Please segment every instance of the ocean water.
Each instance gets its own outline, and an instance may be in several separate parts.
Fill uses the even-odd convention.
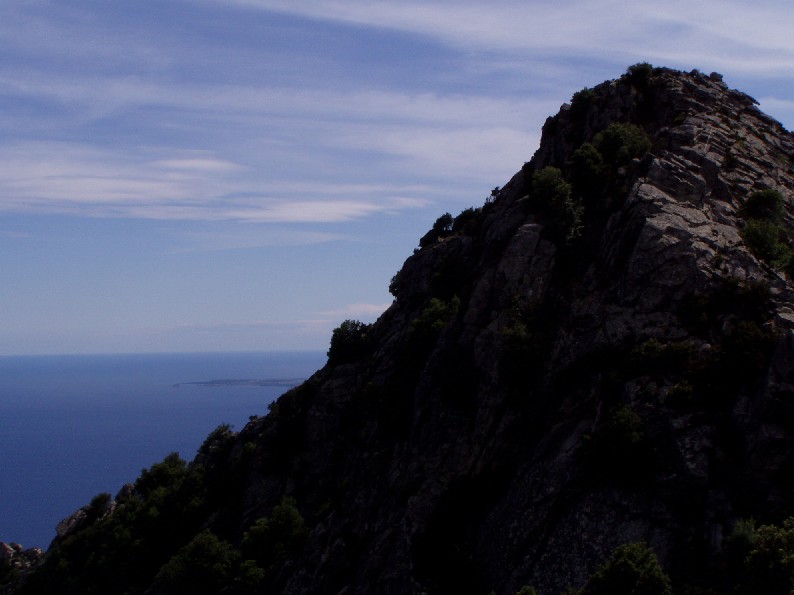
[[[222,422],[240,430],[252,415],[265,415],[268,404],[289,388],[285,383],[253,383],[248,380],[292,380],[305,379],[325,363],[325,354],[320,352],[250,353],[0,357],[0,541],[21,543],[26,547],[47,547],[55,534],[55,525],[100,492],[115,494],[125,483],[134,481],[142,470],[175,451],[190,461],[207,435]]]

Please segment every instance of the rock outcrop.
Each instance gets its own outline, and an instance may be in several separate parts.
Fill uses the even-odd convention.
[[[21,544],[0,542],[0,586],[7,581],[15,580],[23,573],[28,571],[40,562],[44,554],[43,550],[39,548],[24,548]]]
[[[527,584],[546,594],[581,586],[619,544],[647,542],[677,585],[724,586],[724,541],[740,518],[777,523],[794,514],[794,304],[790,231],[794,226],[794,136],[758,109],[753,98],[728,88],[718,74],[684,73],[640,65],[618,80],[581,91],[545,124],[540,148],[529,162],[483,206],[438,222],[391,282],[394,303],[374,325],[354,325],[329,351],[329,363],[308,381],[279,398],[266,417],[254,418],[238,435],[222,431],[210,437],[189,469],[199,472],[201,503],[181,511],[178,534],[138,584],[165,593],[194,536],[206,529],[263,571],[257,576],[231,570],[230,588],[290,593],[514,593]],[[146,510],[154,471],[106,515],[87,525],[97,535],[122,515],[133,534],[139,518],[123,510]],[[294,539],[282,537],[270,562],[252,544],[274,518],[297,518]],[[59,577],[55,561],[92,548],[90,539],[79,546],[56,545],[27,588]]]

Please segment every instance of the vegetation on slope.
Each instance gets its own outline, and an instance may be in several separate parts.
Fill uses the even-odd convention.
[[[679,192],[662,231],[645,223],[662,209],[655,194],[641,204],[638,195],[655,159],[671,169],[701,153],[677,145],[700,102],[688,103],[687,89],[703,92],[703,79],[638,64],[619,81],[574,94],[570,107],[547,121],[540,152],[506,188],[495,188],[483,207],[440,216],[391,285],[396,303],[377,324],[345,321],[332,334],[326,367],[304,385],[288,392],[237,435],[223,425],[210,435],[191,464],[174,455],[142,472],[133,488],[116,497],[97,495],[73,530],[52,547],[41,567],[16,586],[21,593],[194,593],[337,592],[375,586],[383,592],[546,594],[570,587],[568,593],[789,593],[794,587],[794,531],[790,447],[794,423],[788,378],[770,382],[774,366],[785,370],[788,355],[777,324],[792,267],[786,199],[778,189],[744,189],[743,162],[734,157],[701,193],[684,170],[661,180],[659,191]],[[712,245],[698,237],[700,252],[674,252],[691,240],[675,218],[684,210],[701,224],[711,212],[740,240],[719,246],[707,267],[696,259]],[[738,101],[742,110],[721,104],[735,123],[745,117],[745,99],[720,91],[720,101]],[[660,239],[645,261],[631,260],[641,238]],[[773,463],[766,469],[755,465],[765,453]],[[776,435],[761,429],[774,416]]]

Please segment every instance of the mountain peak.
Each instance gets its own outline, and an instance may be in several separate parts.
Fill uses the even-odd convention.
[[[208,559],[225,561],[205,582],[236,592],[331,593],[516,593],[531,585],[541,593],[561,593],[571,585],[602,593],[620,559],[644,560],[659,593],[698,588],[729,590],[765,580],[748,565],[759,548],[751,518],[775,528],[794,513],[794,308],[792,304],[794,173],[794,138],[744,94],[727,88],[719,74],[685,73],[638,64],[619,79],[577,92],[544,126],[540,147],[530,161],[482,206],[439,218],[391,282],[394,303],[373,326],[349,320],[334,332],[327,365],[235,435],[224,428],[211,435],[192,464],[169,459],[146,471],[108,513],[58,539],[21,591],[36,592],[69,581],[83,591],[114,592],[113,584],[156,593],[177,592],[209,567]],[[105,551],[104,567],[90,552]],[[152,525],[154,511],[165,523]]]

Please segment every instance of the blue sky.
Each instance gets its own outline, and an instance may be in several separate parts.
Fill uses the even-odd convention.
[[[723,73],[728,84],[759,99],[762,109],[794,129],[794,5],[789,1],[630,2],[569,0],[472,2],[340,0],[2,0],[0,14],[0,354],[326,349],[332,329],[347,317],[371,321],[391,303],[387,283],[438,215],[480,205],[493,187],[504,184],[534,153],[543,121],[577,90],[619,76],[635,62]]]

